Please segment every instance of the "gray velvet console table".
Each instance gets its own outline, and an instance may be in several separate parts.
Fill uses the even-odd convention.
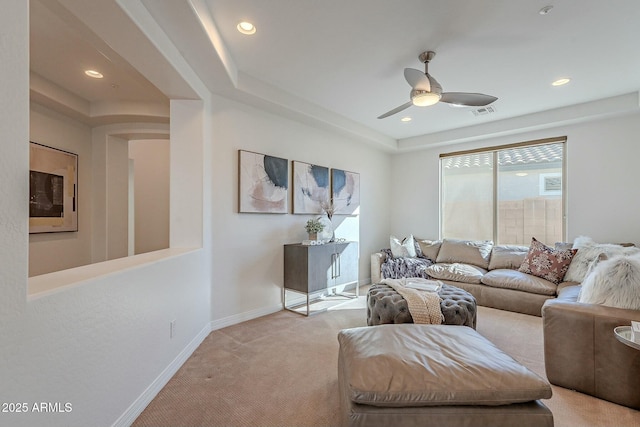
[[[355,296],[358,297],[358,261],[359,255],[358,242],[343,242],[318,245],[288,244],[284,246],[284,277],[283,300],[284,308],[299,313],[296,309],[304,305],[298,302],[291,305],[287,305],[287,291],[292,291],[306,295],[306,316],[310,314],[309,308],[310,300],[322,292],[327,292],[339,287],[355,286]]]

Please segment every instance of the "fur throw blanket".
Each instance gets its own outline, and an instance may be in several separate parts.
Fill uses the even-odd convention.
[[[603,305],[627,309],[640,310],[640,254],[634,255],[620,255],[601,261],[585,279],[582,283],[582,288],[577,302]]]
[[[615,244],[603,244],[594,242],[590,237],[580,236],[575,239],[573,245],[573,249],[577,249],[577,253],[574,256],[563,280],[580,283],[585,279],[590,272],[597,265],[599,256],[604,253],[605,258],[611,258],[620,255],[631,255],[640,253],[640,248],[634,247],[625,247]]]

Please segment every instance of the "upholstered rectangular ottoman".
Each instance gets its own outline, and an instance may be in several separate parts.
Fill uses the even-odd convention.
[[[340,330],[338,337],[340,346],[338,368],[342,422],[344,426],[402,426],[443,427],[484,426],[553,427],[553,413],[538,399],[549,399],[552,393],[549,383],[520,364],[470,327],[450,325],[395,324]]]

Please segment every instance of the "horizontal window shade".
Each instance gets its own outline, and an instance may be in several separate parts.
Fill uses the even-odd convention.
[[[564,238],[564,194],[563,187],[564,165],[564,144],[566,137],[540,140],[481,150],[472,150],[441,155],[441,237],[454,238],[489,240],[502,244],[529,244],[532,237],[549,245]]]

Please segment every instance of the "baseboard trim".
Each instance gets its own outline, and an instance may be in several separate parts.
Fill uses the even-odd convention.
[[[212,331],[237,324],[246,321],[261,317],[283,310],[283,306],[279,304],[276,305],[264,307],[215,320],[210,322],[210,330]]]
[[[163,371],[152,383],[129,407],[112,425],[112,427],[129,427],[138,417],[193,353],[204,340],[212,331],[274,313],[283,310],[282,305],[278,304],[249,311],[209,322],[198,334]]]
[[[138,417],[187,360],[209,334],[211,331],[210,324],[207,324],[163,371],[151,384],[112,425],[112,427],[129,427]]]

